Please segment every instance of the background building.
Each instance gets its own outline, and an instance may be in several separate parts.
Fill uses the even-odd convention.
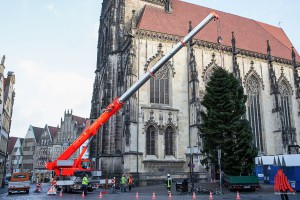
[[[54,137],[52,160],[54,160],[58,158],[61,154],[64,151],[73,143],[82,132],[86,126],[87,120],[88,119],[80,117],[72,114],[72,109],[70,112],[69,110],[64,112],[64,118],[65,119],[61,118],[61,124],[59,129],[58,130],[57,137]],[[69,159],[75,159],[79,156],[80,150],[79,148]]]
[[[211,22],[199,33],[194,37],[193,42],[188,44],[172,58],[135,94],[129,100],[118,113],[102,126],[92,143],[90,157],[96,160],[97,168],[102,170],[106,175],[128,173],[134,174],[142,181],[149,181],[155,179],[160,179],[168,173],[178,176],[185,176],[189,173],[187,147],[196,146],[196,154],[195,170],[199,175],[206,172],[200,164],[202,143],[198,128],[201,123],[199,112],[202,108],[200,103],[205,93],[205,87],[214,69],[220,67],[234,73],[241,82],[248,97],[246,118],[250,121],[256,146],[260,155],[286,154],[289,147],[298,145],[300,141],[299,129],[300,94],[299,77],[299,55],[282,29],[271,25],[216,10],[221,19],[220,23]],[[164,1],[160,0],[127,0],[115,1],[103,0],[99,29],[97,62],[90,117],[93,122],[114,98],[121,95],[165,54],[169,52],[177,42],[210,13],[215,10],[177,0]],[[222,36],[222,43],[217,43],[218,36]]]
[[[11,137],[9,141],[9,147],[8,152],[11,152],[10,160],[10,166],[7,168],[9,173],[16,172],[21,172],[22,166],[23,155],[22,150],[22,144],[24,140],[23,138],[17,138]],[[10,151],[11,146],[13,147],[12,150],[13,151]],[[15,142],[13,146],[12,146],[14,139],[15,141]]]
[[[14,101],[15,93],[14,89],[15,81],[15,76],[13,72],[9,72],[8,71],[6,79],[4,76],[5,62],[5,56],[3,56],[1,60],[0,67],[0,115],[1,122],[0,131],[0,180],[2,180],[6,173],[7,167],[6,169],[7,150],[10,130],[11,126],[11,122],[13,110]],[[2,181],[0,181],[0,188],[2,185]]]
[[[35,127],[31,125],[30,125],[27,132],[22,145],[23,160],[22,161],[22,172],[27,172],[34,173],[34,170],[37,164],[36,161],[37,154],[38,152],[36,151],[38,143],[40,142],[40,139],[43,133],[44,129],[39,127]],[[37,177],[38,179],[38,176],[34,176]]]

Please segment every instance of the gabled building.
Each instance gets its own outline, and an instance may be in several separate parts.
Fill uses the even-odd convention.
[[[52,158],[53,138],[53,136],[57,135],[57,128],[51,126],[45,125],[45,127],[39,141],[37,143],[35,162],[36,164],[34,172],[37,178],[38,177],[39,177],[38,182],[40,182],[49,181],[51,176],[51,172],[45,169],[45,163],[51,160]]]
[[[136,174],[138,179],[142,181],[161,179],[168,173],[176,174],[181,177],[189,174],[187,147],[196,146],[200,160],[203,144],[199,129],[201,123],[200,112],[202,110],[201,101],[205,93],[205,88],[215,68],[223,68],[233,73],[244,88],[244,92],[248,97],[246,118],[250,121],[253,135],[253,142],[261,155],[287,154],[289,147],[299,147],[300,139],[300,109],[300,82],[299,75],[300,57],[282,28],[277,27],[254,20],[178,0],[123,0],[117,1],[103,0],[100,21],[98,41],[98,50],[90,118],[93,122],[104,112],[106,107],[115,97],[119,97],[163,57],[190,31],[201,21],[212,12],[216,12],[221,18],[220,23],[211,22],[206,26],[183,48],[174,56],[146,83],[129,99],[120,111],[110,118],[101,128],[93,140],[91,150],[91,157],[97,160],[97,168],[108,174],[116,173],[120,174],[127,173]],[[197,174],[206,173],[202,165],[197,161],[194,169]],[[216,42],[220,35],[223,43]]]
[[[33,173],[37,163],[35,162],[36,160],[35,158],[37,153],[37,151],[36,153],[37,145],[40,141],[40,139],[42,135],[44,130],[43,128],[35,127],[31,125],[30,125],[27,132],[22,145],[23,160],[22,163],[22,171],[25,172],[29,172]]]
[[[6,79],[4,76],[5,62],[5,56],[3,56],[1,60],[0,67],[0,118],[1,122],[0,129],[0,180],[3,180],[2,179],[6,173],[7,146],[8,146],[9,135],[11,126],[11,122],[13,110],[14,101],[15,93],[14,88],[15,80],[15,76],[13,72],[9,72],[8,71]],[[0,181],[0,186],[2,185],[2,181]]]
[[[64,112],[64,120],[62,117],[60,127],[58,130],[57,137],[54,138],[53,153],[52,161],[58,158],[61,154],[63,152],[73,143],[82,132],[86,126],[86,124],[87,118],[76,116],[72,114],[72,109],[69,113],[69,110]],[[76,159],[79,155],[80,149],[78,149],[72,156],[71,154],[69,159]]]
[[[16,142],[19,139],[16,137],[10,137],[8,141],[7,154],[6,165],[7,173],[11,173],[12,171],[12,154],[14,153],[14,149]]]
[[[10,166],[8,168],[10,173],[17,172],[21,172],[22,170],[22,163],[23,159],[22,148],[22,144],[24,140],[24,138],[17,138],[14,145],[12,149],[10,161]],[[9,149],[11,148],[9,144]]]

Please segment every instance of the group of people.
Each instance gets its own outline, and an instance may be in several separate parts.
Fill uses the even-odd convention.
[[[128,190],[131,191],[133,183],[133,179],[132,175],[129,175],[128,179],[126,181],[125,174],[123,174],[120,180],[121,190],[121,192],[126,192],[126,183],[128,186]],[[84,195],[87,195],[88,182],[89,183],[87,174],[86,173],[82,180],[82,186],[84,193]],[[172,183],[172,178],[171,180],[170,174],[167,174],[167,177],[165,181],[165,185],[168,191],[168,195],[171,191]],[[115,187],[115,176],[112,180],[113,188]]]
[[[123,174],[121,179],[120,182],[121,188],[121,192],[126,192],[126,184],[128,184],[128,189],[130,192],[133,184],[133,179],[132,175],[128,175],[130,176],[128,178],[126,182],[125,174]]]

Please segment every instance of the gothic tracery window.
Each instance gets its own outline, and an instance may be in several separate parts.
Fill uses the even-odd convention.
[[[250,76],[248,80],[247,81],[247,86],[248,106],[248,116],[250,124],[252,129],[253,137],[254,142],[259,152],[263,152],[263,145],[262,132],[261,111],[261,105],[260,107],[261,102],[260,93],[260,87],[259,80],[254,76]]]
[[[152,77],[150,80],[150,103],[163,104],[169,105],[169,98],[170,94],[169,89],[169,73],[168,66],[166,65],[164,65],[161,69],[156,72],[155,77]]]
[[[290,91],[286,82],[282,81],[280,85],[279,83],[280,101],[281,108],[282,112],[283,122],[283,127],[292,127],[291,122],[291,95],[292,95]]]
[[[156,130],[154,126],[152,125],[151,125],[147,128],[146,135],[146,149],[147,155],[155,155],[155,136]]]
[[[207,85],[211,78],[211,77],[215,70],[219,68],[218,66],[211,66],[213,67],[209,67],[205,73],[204,81],[205,83],[205,87]]]
[[[165,155],[173,155],[173,138],[174,132],[173,128],[169,126],[169,127],[166,128],[165,135]]]

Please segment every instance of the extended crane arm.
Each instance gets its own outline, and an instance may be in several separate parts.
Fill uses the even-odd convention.
[[[108,105],[104,113],[88,128],[54,161],[46,163],[46,169],[50,170],[54,170],[58,168],[57,161],[60,160],[65,160],[69,158],[85,141],[95,135],[101,126],[109,120],[111,116],[112,116],[119,110],[120,110],[126,101],[142,86],[173,56],[194,36],[203,28],[213,19],[219,19],[219,16],[213,12],[212,12],[190,32],[179,42],[173,47],[171,51],[167,54],[160,60],[150,69],[135,83],[119,98],[118,97],[113,100],[113,102]]]

